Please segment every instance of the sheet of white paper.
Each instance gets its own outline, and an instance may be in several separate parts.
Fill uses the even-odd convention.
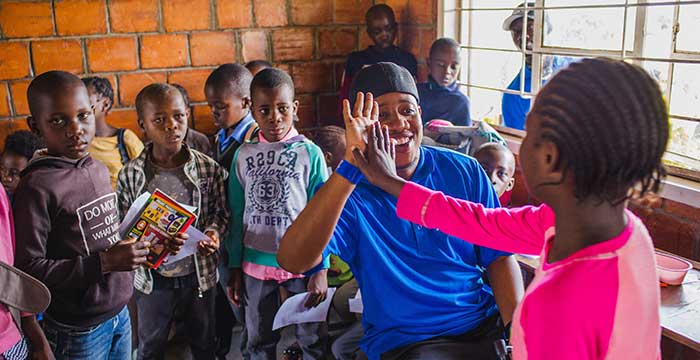
[[[361,294],[360,290],[358,288],[358,290],[355,297],[353,298],[348,299],[349,305],[349,311],[355,313],[363,313],[363,306]]]
[[[273,331],[289,325],[312,322],[326,322],[332,298],[337,288],[328,288],[326,299],[316,307],[308,309],[303,305],[307,299],[308,292],[300,293],[289,298],[282,304],[274,318],[273,327]]]
[[[189,235],[189,238],[179,253],[175,255],[169,255],[165,260],[165,262],[174,262],[194,254],[197,249],[197,245],[200,240],[207,239],[207,236],[193,226],[189,226],[185,233]],[[125,238],[129,230],[129,226],[139,215],[144,205],[151,196],[151,192],[144,192],[133,202],[119,228],[119,232],[122,238]],[[192,212],[196,212],[196,207],[180,204],[188,210]]]

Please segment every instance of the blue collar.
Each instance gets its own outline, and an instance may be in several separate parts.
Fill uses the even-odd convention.
[[[442,86],[435,81],[432,77],[433,76],[429,76],[428,81],[428,88],[430,91],[442,89],[452,92],[457,90],[458,88],[458,84],[456,80],[451,84],[447,86]]]
[[[426,151],[426,149],[422,144],[420,147],[420,156],[418,164],[414,173],[411,178],[411,181],[421,183],[432,174],[435,170],[435,164],[429,151]]]
[[[220,148],[224,149],[234,140],[240,143],[243,143],[245,139],[244,138],[250,126],[254,121],[251,112],[247,112],[249,113],[242,119],[239,122],[235,127],[229,136],[226,136],[226,129],[222,129],[217,132],[217,136]]]

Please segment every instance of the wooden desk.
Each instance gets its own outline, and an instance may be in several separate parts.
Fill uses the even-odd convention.
[[[662,335],[674,341],[700,352],[700,271],[697,269],[692,269],[686,276],[685,280],[681,286],[669,286],[661,288],[660,315],[662,330]],[[532,258],[516,255],[516,258],[524,271],[532,274],[539,265],[539,258]]]

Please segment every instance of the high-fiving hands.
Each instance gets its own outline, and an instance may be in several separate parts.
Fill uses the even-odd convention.
[[[343,115],[346,131],[346,150],[344,160],[356,165],[355,159],[352,153],[355,148],[359,149],[361,153],[365,151],[367,143],[367,130],[371,124],[378,122],[378,118],[379,106],[370,92],[366,94],[358,91],[354,107],[351,111],[349,99],[343,100]]]

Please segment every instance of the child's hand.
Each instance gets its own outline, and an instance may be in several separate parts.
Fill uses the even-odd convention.
[[[218,232],[213,230],[209,230],[204,233],[209,237],[209,240],[203,240],[199,241],[198,246],[198,251],[201,255],[208,256],[218,251],[220,242]]]
[[[325,300],[328,288],[327,279],[327,270],[324,269],[317,272],[311,276],[308,282],[307,286],[308,294],[307,299],[304,305],[307,308],[316,307]]]
[[[36,349],[32,348],[32,352],[31,359],[34,360],[55,360],[55,358],[50,348],[48,347],[43,347],[45,348]]]
[[[367,152],[366,157],[359,149],[354,149],[353,154],[355,162],[369,182],[379,187],[398,198],[405,181],[397,175],[395,161],[395,144],[389,135],[389,131],[387,127],[382,128],[379,122],[374,122],[369,130],[370,134],[368,141]]]
[[[164,245],[169,252],[173,255],[177,254],[181,250],[189,236],[185,233],[178,233],[168,238],[164,241]]]
[[[364,153],[367,142],[367,130],[370,125],[378,121],[378,115],[379,107],[377,102],[375,102],[371,93],[362,94],[360,91],[357,95],[354,110],[350,110],[350,103],[348,99],[343,100],[343,114],[346,131],[346,151],[344,159],[355,165],[355,159],[352,154],[352,149],[357,148]]]
[[[230,301],[236,306],[240,307],[242,303],[242,292],[241,294],[242,286],[242,272],[241,268],[234,268],[230,270],[230,275],[229,282],[227,285],[227,294]]]
[[[45,335],[38,322],[35,314],[29,314],[31,315],[21,317],[21,324],[22,330],[29,344],[31,352],[31,359],[34,360],[56,360],[55,359]]]
[[[133,242],[130,238],[118,243],[109,249],[99,253],[103,273],[106,273],[118,271],[131,271],[136,269],[144,263],[149,252],[150,242],[146,241]]]

